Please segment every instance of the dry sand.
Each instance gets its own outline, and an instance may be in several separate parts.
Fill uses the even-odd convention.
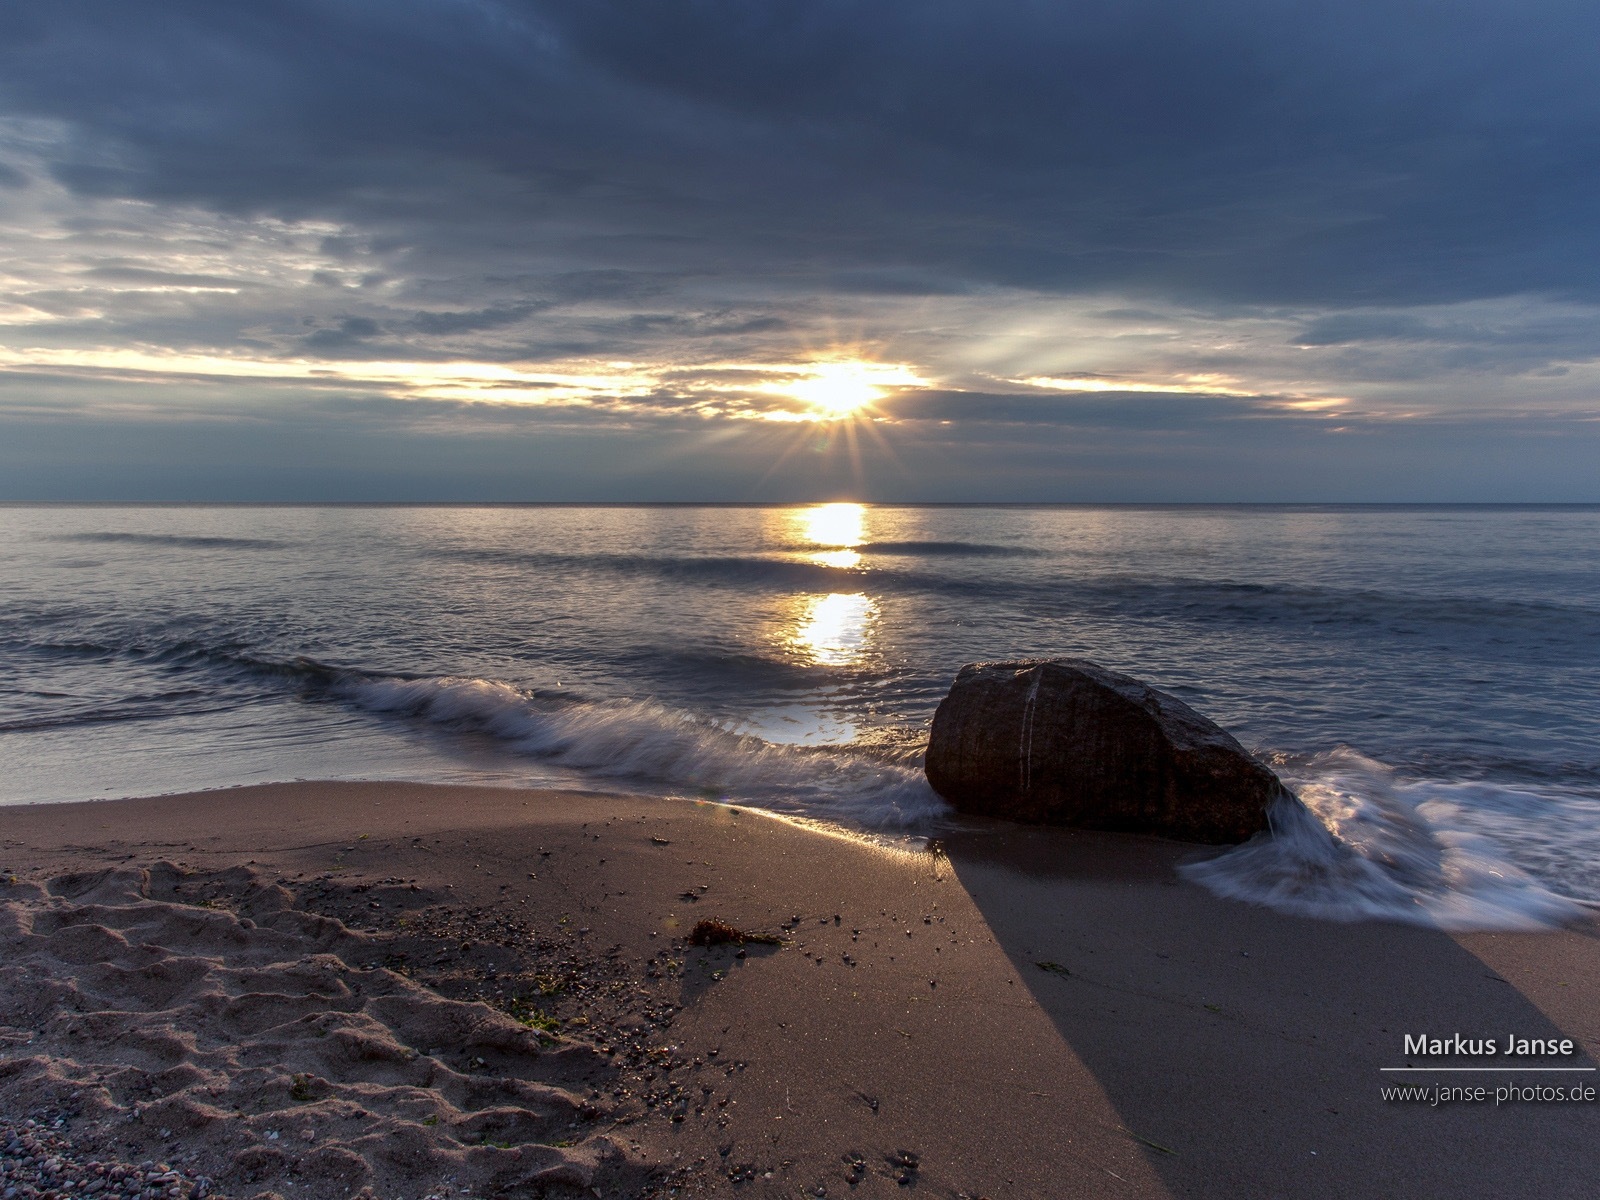
[[[1545,934],[1449,935],[1400,925],[1319,923],[1213,898],[1173,872],[1196,848],[1137,838],[995,827],[945,838],[941,853],[895,853],[721,806],[634,797],[377,783],[283,785],[85,805],[0,808],[0,949],[0,1116],[57,1138],[57,1195],[83,1195],[114,1164],[148,1163],[139,1195],[342,1197],[663,1195],[1029,1197],[1593,1196],[1600,1160],[1594,1103],[1418,1104],[1382,1100],[1380,1067],[1404,1065],[1403,1033],[1574,1038],[1585,1066],[1600,1044],[1600,943],[1592,926]],[[685,935],[707,916],[786,938],[785,946],[690,948]]]

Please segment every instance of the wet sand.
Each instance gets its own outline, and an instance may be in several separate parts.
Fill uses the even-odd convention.
[[[0,1090],[5,1116],[58,1118],[81,1158],[179,1167],[182,1194],[295,1196],[604,1195],[894,1196],[1589,1196],[1600,1160],[1596,1104],[1385,1102],[1379,1088],[1394,1083],[1593,1084],[1596,1075],[1401,1076],[1404,1034],[1573,1038],[1581,1052],[1560,1065],[1591,1066],[1600,1043],[1600,940],[1593,925],[1544,934],[1449,934],[1399,925],[1318,923],[1216,898],[1176,877],[1175,864],[1205,850],[1141,838],[994,827],[945,837],[939,853],[894,853],[744,811],[680,800],[403,784],[298,784],[82,805],[0,807],[0,945]],[[693,947],[685,939],[700,918],[783,937],[784,945]]]

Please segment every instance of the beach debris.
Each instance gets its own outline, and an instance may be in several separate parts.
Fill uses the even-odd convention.
[[[864,1156],[856,1153],[851,1153],[844,1156],[846,1167],[845,1177],[848,1184],[852,1187],[859,1185],[866,1177],[868,1163]]]
[[[1128,1128],[1118,1126],[1119,1131],[1148,1147],[1166,1155],[1177,1155],[1176,1151],[1138,1133]]]
[[[742,930],[718,918],[700,920],[692,929],[687,940],[692,945],[709,947],[715,945],[752,943],[757,944],[784,945],[783,939],[775,935],[759,933]]]
[[[900,1149],[887,1158],[898,1184],[903,1187],[908,1187],[915,1183],[920,1164],[920,1157],[913,1152],[904,1149]]]
[[[70,1136],[70,1118],[53,1110],[36,1110],[33,1117],[17,1120],[0,1118],[0,1191],[14,1200],[30,1200],[35,1197],[67,1197],[114,1196],[129,1200],[205,1200],[213,1185],[210,1177],[196,1172],[192,1165],[150,1161],[137,1164],[112,1156],[92,1154]]]
[[[1056,962],[1046,960],[1036,962],[1035,966],[1044,971],[1067,977],[1071,976],[1071,971],[1063,965]]]
[[[653,845],[663,846],[667,846],[672,844],[670,839],[663,838],[659,836],[652,835],[650,840]]]
[[[1175,697],[1084,659],[1063,658],[975,664],[964,666],[934,715],[924,767],[931,787],[963,812],[1027,822],[1149,833],[1203,843],[1237,843],[1268,829],[1267,808],[1292,796],[1273,773],[1251,756],[1233,737]]]

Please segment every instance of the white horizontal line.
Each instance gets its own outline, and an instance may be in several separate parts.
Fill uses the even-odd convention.
[[[1596,1067],[1422,1067],[1386,1067],[1379,1070],[1386,1072],[1594,1072]]]

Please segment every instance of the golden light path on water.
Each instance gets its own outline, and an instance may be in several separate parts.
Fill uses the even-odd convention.
[[[821,565],[844,569],[859,566],[861,555],[855,548],[864,542],[866,510],[862,504],[842,502],[821,505],[796,512],[800,538],[815,545],[829,548],[807,552],[808,559]]]
[[[835,592],[796,591],[780,598],[766,612],[764,641],[788,659],[813,667],[847,667],[859,664],[871,656],[878,606],[864,591]],[[868,507],[843,501],[773,511],[764,532],[767,545],[786,559],[850,571],[862,561],[857,547],[867,540]],[[846,712],[820,697],[809,700],[772,704],[750,713],[744,727],[771,742],[795,745],[847,745],[857,741],[858,729]]]
[[[836,593],[806,599],[801,620],[794,637],[795,644],[804,649],[815,662],[825,665],[847,665],[859,659],[868,648],[870,624],[877,610],[870,598],[862,593],[847,594]]]
[[[791,646],[805,654],[813,662],[829,666],[847,665],[859,660],[870,647],[870,629],[877,607],[867,594],[855,592],[798,597]],[[793,512],[801,539],[820,548],[806,553],[808,560],[831,568],[850,569],[859,565],[862,557],[857,549],[865,540],[867,509],[862,504],[840,502],[805,508]]]

